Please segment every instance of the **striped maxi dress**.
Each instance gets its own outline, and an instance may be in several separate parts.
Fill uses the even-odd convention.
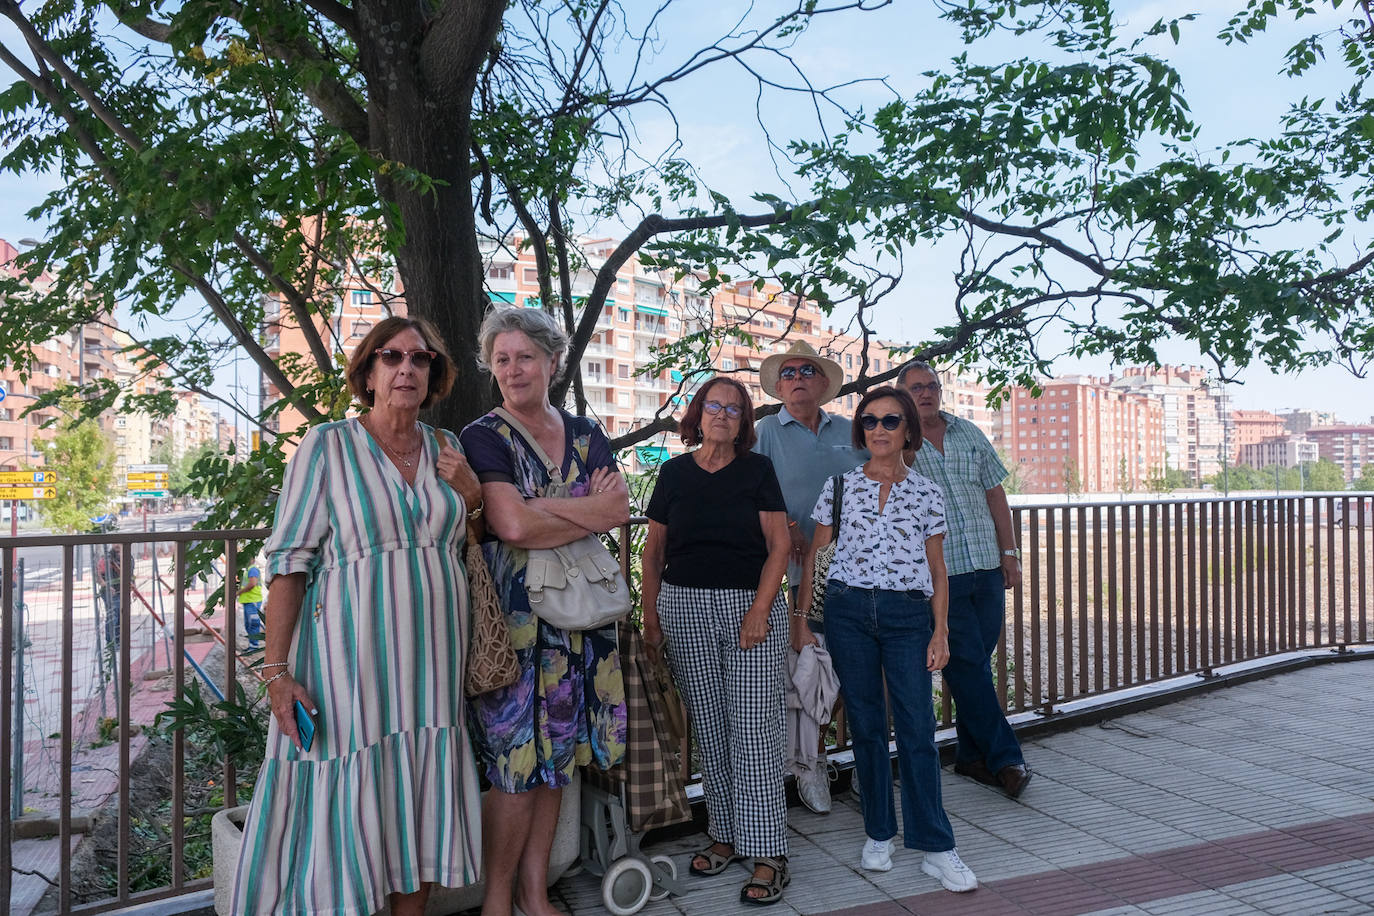
[[[461,557],[466,511],[460,496],[434,473],[439,444],[428,426],[414,486],[408,483],[356,419],[312,428],[288,466],[267,551],[266,577],[305,572],[308,584],[288,658],[293,675],[315,699],[317,732],[311,752],[301,752],[270,722],[266,754],[247,817],[232,909],[235,914],[300,913],[369,914],[381,910],[388,893],[415,891],[422,881],[457,887],[477,881],[480,869],[480,811],[477,774],[466,731],[462,671],[468,634],[467,585]]]

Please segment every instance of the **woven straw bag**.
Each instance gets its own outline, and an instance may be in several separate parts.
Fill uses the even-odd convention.
[[[464,675],[464,687],[467,695],[473,697],[510,685],[519,678],[519,663],[511,642],[509,631],[493,579],[470,527],[465,550],[471,617],[471,631]]]

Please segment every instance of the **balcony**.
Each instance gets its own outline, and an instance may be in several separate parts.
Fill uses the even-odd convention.
[[[789,813],[794,881],[785,899],[817,912],[875,905],[921,912],[968,901],[973,910],[1006,900],[1026,910],[1050,893],[1069,913],[1181,899],[1172,909],[1200,913],[1252,898],[1302,900],[1332,911],[1357,912],[1374,900],[1373,730],[1365,727],[1374,624],[1374,521],[1353,495],[1026,505],[1015,509],[1026,580],[1008,596],[1005,638],[992,663],[1003,705],[1021,736],[1036,779],[1018,803],[946,771],[942,788],[961,853],[985,886],[976,896],[952,898],[921,873],[915,852],[897,850],[898,869],[876,881],[853,867],[863,840],[856,801],[847,794],[848,735],[841,718],[831,759],[840,769],[833,815],[823,819],[794,806]],[[242,564],[241,544],[266,532],[153,532],[97,536],[0,538],[0,643],[22,647],[0,660],[7,695],[0,721],[0,889],[12,913],[26,915],[48,888],[56,912],[101,912],[171,896],[191,908],[207,905],[208,881],[181,873],[208,810],[244,800],[248,789],[230,767],[213,774],[224,799],[196,802],[184,746],[173,744],[164,804],[171,813],[164,855],[170,880],[150,884],[130,841],[147,830],[148,804],[130,798],[131,767],[149,740],[142,728],[192,681],[222,689],[226,675],[205,665],[212,648],[236,645],[236,616],[206,610]],[[123,841],[108,855],[108,891],[90,899],[75,899],[70,851],[87,828],[84,813],[101,808]],[[132,574],[123,592],[124,622],[113,660],[101,653],[101,603],[91,583],[91,550],[115,544]],[[210,581],[181,589],[192,542],[222,543],[224,561]],[[560,882],[558,893],[574,913],[599,912],[599,883],[586,872]],[[746,872],[733,868],[717,878],[691,880],[693,894],[732,899]],[[652,852],[684,853],[703,844],[699,834],[654,845]],[[940,741],[952,742],[952,708],[939,699]],[[244,668],[231,653],[228,677]],[[717,912],[743,911],[723,902]]]

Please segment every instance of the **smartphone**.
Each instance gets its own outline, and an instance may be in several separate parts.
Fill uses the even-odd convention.
[[[304,751],[310,751],[315,734],[316,728],[311,716],[301,702],[297,700],[294,704],[295,719],[301,744]]]

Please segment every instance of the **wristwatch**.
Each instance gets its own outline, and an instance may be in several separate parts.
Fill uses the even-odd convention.
[[[1006,557],[1011,557],[1016,558],[1019,562],[1021,555],[1018,548],[1009,548],[1002,551],[1002,555]]]

